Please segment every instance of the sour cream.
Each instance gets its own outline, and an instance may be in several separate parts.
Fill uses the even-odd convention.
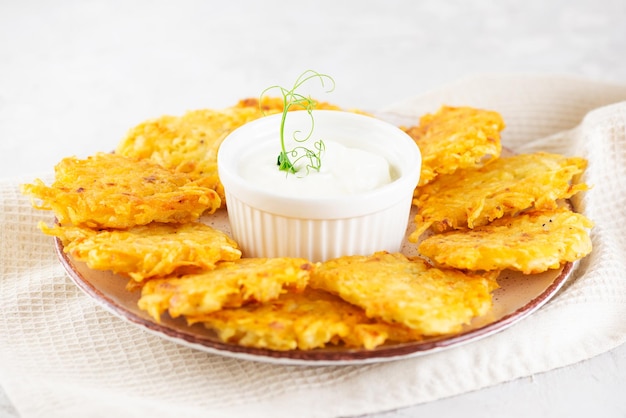
[[[307,170],[305,158],[295,164],[298,171],[294,174],[279,170],[277,164],[278,151],[275,143],[270,147],[263,148],[243,158],[239,167],[241,177],[262,189],[269,190],[281,195],[301,197],[332,197],[362,193],[376,189],[392,181],[392,171],[389,163],[384,157],[362,149],[344,146],[338,142],[324,140],[325,148],[321,156],[321,166],[319,171],[312,169]]]

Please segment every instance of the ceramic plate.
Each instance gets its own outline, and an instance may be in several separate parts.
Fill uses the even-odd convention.
[[[493,293],[493,308],[489,314],[475,319],[458,334],[407,343],[384,345],[372,350],[335,348],[308,350],[276,351],[243,347],[221,342],[215,334],[200,324],[188,327],[182,318],[172,319],[166,313],[159,324],[137,307],[140,292],[129,292],[124,289],[128,279],[107,272],[91,270],[84,263],[76,261],[63,252],[62,244],[57,239],[56,249],[61,262],[74,283],[90,297],[111,313],[151,333],[171,341],[211,353],[243,359],[285,364],[320,365],[360,364],[394,360],[431,353],[477,340],[503,330],[531,314],[553,297],[572,273],[574,266],[571,262],[559,269],[528,277],[516,272],[503,272],[499,279],[500,288]],[[202,218],[204,222],[229,234],[230,228],[226,211],[222,209],[210,217]],[[405,239],[402,252],[410,256],[415,254],[415,244],[411,244]]]

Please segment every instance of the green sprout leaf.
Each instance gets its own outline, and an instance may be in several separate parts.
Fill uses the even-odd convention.
[[[260,104],[265,95],[270,91],[276,89],[280,91],[283,99],[283,108],[280,129],[280,138],[281,150],[277,159],[277,165],[279,170],[295,174],[298,170],[297,165],[302,159],[309,160],[305,166],[307,175],[311,169],[319,171],[321,167],[321,156],[326,147],[322,140],[315,141],[313,145],[313,149],[308,148],[303,145],[287,150],[285,143],[285,124],[287,116],[290,110],[296,110],[300,108],[308,113],[310,117],[310,129],[304,133],[299,130],[293,132],[292,139],[298,143],[305,143],[312,137],[315,125],[313,112],[316,102],[310,97],[305,96],[297,92],[300,87],[311,80],[317,79],[323,88],[326,88],[327,93],[333,91],[335,87],[334,79],[331,76],[311,70],[307,70],[300,75],[290,89],[277,85],[271,86],[262,91],[260,98]]]

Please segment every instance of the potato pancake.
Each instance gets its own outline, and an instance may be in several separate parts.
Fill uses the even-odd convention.
[[[499,159],[481,168],[460,170],[454,173],[440,176],[427,185],[418,188],[414,202],[418,209],[415,219],[416,229],[409,238],[413,242],[417,242],[422,233],[431,227],[438,233],[451,229],[472,228],[483,225],[503,216],[512,215],[529,208],[535,208],[540,210],[557,208],[557,199],[568,198],[579,192],[588,188],[584,183],[576,184],[576,179],[585,170],[587,163],[585,159],[577,157],[566,157],[561,155],[539,152],[532,154],[523,154]]]
[[[195,274],[191,274],[178,277],[148,280],[143,287],[141,297],[138,303],[139,308],[146,311],[158,322],[163,312],[168,311],[171,317],[177,317],[181,315],[200,315],[210,313],[227,307],[239,307],[246,303],[255,302],[265,302],[276,298],[287,289],[302,290],[306,286],[314,266],[307,260],[299,258],[247,258],[229,262],[219,262],[213,270]]]
[[[307,288],[301,293],[288,292],[269,302],[249,304],[237,309],[226,309],[205,315],[187,317],[188,324],[202,323],[208,328],[215,330],[222,341],[248,347],[265,348],[273,350],[306,350],[341,344],[346,347],[372,349],[388,341],[402,342],[420,340],[420,334],[401,325],[388,323],[368,318],[362,309],[348,303],[336,296],[323,291]]]
[[[146,121],[132,128],[117,146],[116,153],[135,158],[148,159],[177,172],[187,173],[201,184],[217,191],[224,204],[225,202],[223,188],[219,179],[217,169],[217,151],[224,138],[235,129],[246,123],[267,115],[282,112],[283,106],[283,99],[266,97],[260,103],[258,99],[243,99],[237,105],[220,110],[202,109],[189,111],[181,116],[164,116]],[[338,107],[327,103],[316,102],[316,109],[339,109]]]
[[[470,107],[460,107],[442,106],[436,113],[423,115],[420,119],[419,125],[404,129],[416,142],[422,154],[422,166],[419,185],[425,185],[441,174],[449,174],[463,168],[478,167],[499,157],[501,152],[500,132],[506,127],[499,112],[477,109]]]
[[[369,318],[379,318],[388,322],[402,324],[426,336],[430,336],[457,332],[474,317],[487,313],[492,305],[491,291],[497,288],[496,278],[498,273],[491,272],[486,274],[466,273],[456,270],[435,268],[421,258],[410,259],[399,253],[378,252],[370,256],[346,256],[324,262],[311,274],[310,286],[330,292],[355,305],[362,307]]]
[[[220,197],[214,190],[197,184],[184,173],[175,173],[147,160],[138,160],[114,154],[99,153],[85,159],[65,158],[55,168],[55,180],[51,186],[47,186],[39,179],[33,184],[22,185],[22,192],[44,202],[38,205],[33,199],[33,204],[37,209],[52,210],[60,223],[93,228],[115,228],[124,229],[153,222],[174,223],[190,222],[198,219],[205,212],[212,213],[221,205]]]
[[[582,215],[565,209],[558,209],[549,211],[535,211],[512,217],[501,218],[487,225],[470,230],[453,231],[432,236],[424,240],[419,246],[419,251],[439,265],[460,269],[477,270],[502,270],[507,269],[520,271],[526,274],[535,274],[558,268],[565,262],[572,262],[582,258],[591,252],[593,246],[587,230],[594,225],[591,221]]]
[[[163,277],[173,274],[197,272],[214,268],[218,261],[232,261],[241,258],[241,253],[236,242],[222,232],[201,223],[194,222],[183,224],[160,224],[154,223],[125,230],[91,230],[86,228],[58,226],[44,229],[45,233],[60,237],[65,244],[64,251],[77,260],[84,262],[91,268],[97,270],[109,270],[128,277],[138,282],[151,278]]]
[[[203,109],[190,111],[181,116],[164,116],[146,121],[132,128],[116,148],[116,153],[135,158],[148,159],[176,172],[187,173],[195,180],[202,179],[202,184],[217,191],[223,201],[223,190],[217,174],[217,151],[223,139],[234,129],[252,120],[259,118],[262,114],[259,108],[245,107],[220,110]]]
[[[234,108],[254,108],[262,110],[263,115],[267,115],[282,112],[284,108],[284,99],[280,97],[263,96],[261,100],[254,98],[248,98],[240,100]],[[314,105],[314,109],[319,110],[342,110],[342,108],[336,105],[326,102],[322,102],[312,99]],[[299,104],[295,104],[289,109],[292,111],[305,110],[305,107]]]

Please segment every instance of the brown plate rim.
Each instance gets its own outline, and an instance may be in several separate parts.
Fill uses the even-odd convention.
[[[203,351],[224,356],[271,363],[306,365],[351,365],[390,361],[428,354],[455,347],[484,338],[504,330],[530,315],[550,300],[564,284],[574,271],[577,263],[569,262],[563,265],[561,271],[544,291],[514,311],[483,326],[456,334],[428,340],[381,346],[372,350],[339,348],[333,349],[300,350],[280,351],[248,347],[222,342],[214,338],[194,333],[192,329],[178,329],[146,319],[130,311],[94,285],[81,274],[70,257],[63,250],[61,239],[55,238],[55,249],[61,263],[71,279],[81,291],[94,300],[103,308],[116,316],[150,333],[165,339]]]

